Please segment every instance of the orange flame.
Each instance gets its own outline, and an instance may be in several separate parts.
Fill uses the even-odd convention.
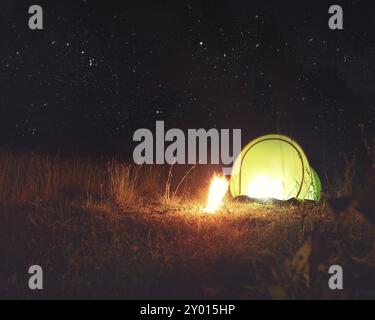
[[[206,213],[212,213],[218,210],[223,204],[223,199],[227,191],[228,187],[228,183],[227,179],[223,176],[214,175],[211,181],[207,202],[207,206],[203,209]]]

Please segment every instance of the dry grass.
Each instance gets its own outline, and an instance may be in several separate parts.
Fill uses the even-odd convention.
[[[0,297],[7,298],[226,298],[255,299],[354,298],[375,297],[374,273],[375,250],[371,251],[375,232],[356,212],[349,212],[342,221],[337,221],[324,202],[318,205],[309,204],[233,203],[228,199],[224,208],[216,214],[206,215],[202,210],[210,176],[216,168],[198,167],[186,174],[191,167],[177,168],[151,166],[137,167],[127,165],[115,160],[105,161],[76,160],[36,155],[20,156],[7,154],[0,156],[0,253],[6,259],[0,259]],[[345,272],[345,291],[332,293],[327,287],[327,266],[335,263],[343,264]],[[27,268],[34,263],[43,266],[45,274],[45,290],[35,293],[27,289]],[[295,264],[294,259],[299,260],[298,249],[310,246],[312,253],[309,258],[307,271]]]
[[[338,198],[340,197],[351,196],[356,189],[362,189],[364,186],[359,186],[356,180],[356,176],[358,173],[357,166],[358,168],[358,163],[356,158],[356,154],[354,154],[350,157],[345,153],[341,153],[338,158],[342,164],[336,168],[335,174],[331,175],[328,174],[327,170],[324,170],[324,183],[326,187],[325,190],[326,197]]]
[[[189,183],[195,183],[201,179],[207,180],[209,176],[201,169],[191,170],[193,167],[176,168],[164,166],[141,166],[129,165],[114,159],[106,160],[97,160],[55,157],[35,154],[22,155],[8,154],[0,154],[0,204],[25,204],[37,201],[83,200],[94,201],[113,201],[117,204],[131,204],[146,198],[155,200],[161,198],[172,200],[176,197],[181,198],[192,194],[198,190],[189,189]]]

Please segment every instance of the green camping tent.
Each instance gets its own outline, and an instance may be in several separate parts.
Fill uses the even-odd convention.
[[[272,198],[280,200],[287,200],[292,198],[296,198],[302,200],[320,200],[321,184],[317,173],[311,168],[304,152],[300,146],[293,140],[285,136],[276,134],[272,134],[255,139],[245,146],[236,160],[233,167],[230,183],[230,190],[233,196],[247,196],[251,198],[265,199]]]

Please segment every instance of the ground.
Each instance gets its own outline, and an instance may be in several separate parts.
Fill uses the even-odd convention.
[[[375,235],[374,229],[357,212],[348,210],[338,221],[326,202],[316,204],[308,203],[294,204],[250,203],[236,204],[228,201],[225,207],[215,214],[205,214],[201,209],[202,204],[189,201],[143,201],[136,204],[120,205],[105,201],[40,201],[19,205],[2,206],[0,210],[0,251],[5,258],[0,260],[0,297],[5,298],[104,298],[127,299],[143,298],[164,299],[306,299],[310,298],[325,299],[375,298],[375,251],[372,246]],[[30,291],[27,286],[29,265],[42,265],[44,272],[44,290],[38,292]],[[328,267],[334,264],[340,264],[344,270],[344,290],[333,291],[328,288]]]

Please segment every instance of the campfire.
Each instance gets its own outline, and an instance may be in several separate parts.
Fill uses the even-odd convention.
[[[209,213],[213,213],[219,210],[220,208],[223,204],[223,199],[228,189],[228,183],[227,179],[223,176],[220,176],[215,174],[212,179],[210,185],[206,208],[203,209],[204,212]]]

